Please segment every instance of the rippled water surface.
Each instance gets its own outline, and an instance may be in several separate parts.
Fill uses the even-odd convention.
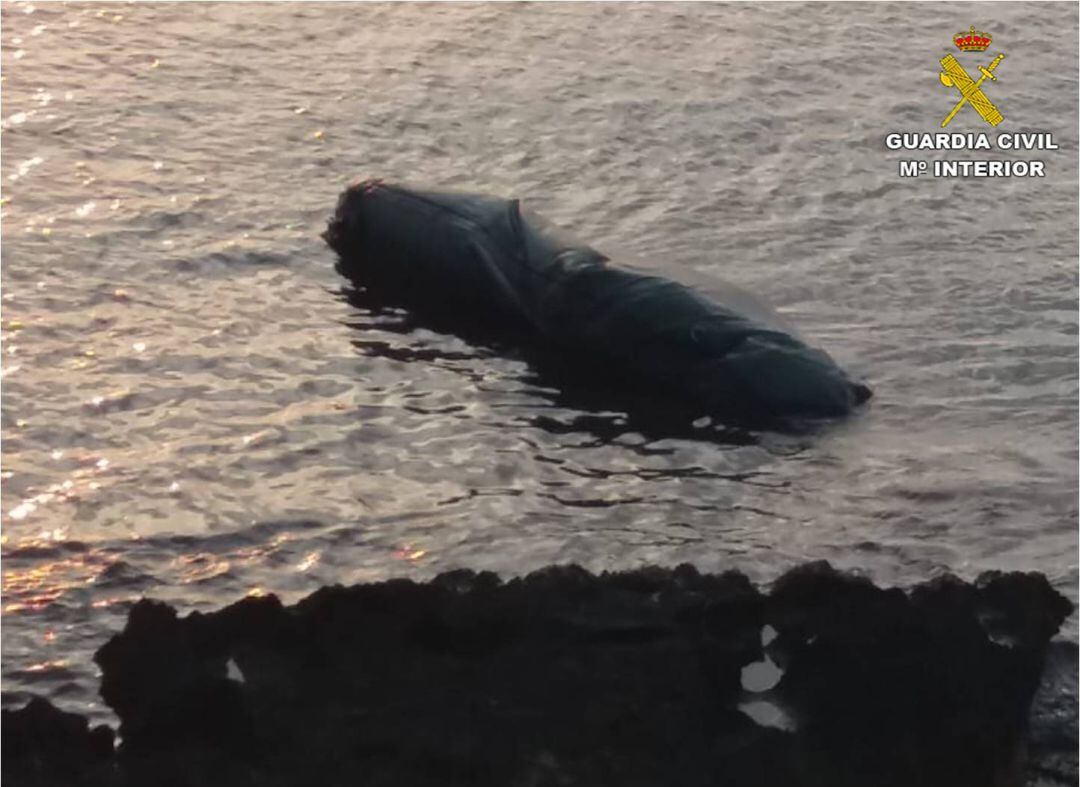
[[[903,584],[948,570],[969,578],[985,568],[1040,569],[1073,598],[1077,579],[1077,74],[1074,48],[1046,45],[1077,35],[1075,5],[471,5],[15,4],[2,5],[3,127],[3,674],[6,704],[33,690],[103,718],[91,655],[144,593],[192,611],[264,591],[294,599],[325,583],[351,583],[466,566],[516,574],[556,560],[598,569],[690,561],[705,569],[736,567],[765,582],[797,561],[819,557]],[[707,425],[629,418],[617,404],[574,397],[515,358],[350,302],[319,235],[343,185],[358,174],[513,195],[610,254],[642,257],[676,276],[722,277],[760,294],[878,393],[865,413],[810,435],[735,434]],[[1007,117],[1000,129],[1051,131],[1061,150],[1013,156],[1046,160],[1045,179],[903,181],[883,141],[887,131],[934,131],[954,101],[936,75],[953,33],[974,24],[996,36],[988,56],[962,56],[970,72],[1000,49],[1008,54],[987,92]],[[949,130],[991,130],[965,108]]]

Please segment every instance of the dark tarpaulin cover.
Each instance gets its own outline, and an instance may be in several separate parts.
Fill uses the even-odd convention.
[[[852,382],[827,354],[736,303],[717,302],[697,290],[663,277],[616,266],[598,251],[566,238],[536,215],[523,211],[518,201],[473,194],[421,191],[372,180],[354,184],[343,194],[324,238],[339,254],[339,270],[360,285],[391,296],[407,306],[428,307],[509,325],[556,351],[591,361],[716,414],[756,414],[777,417],[842,416],[870,396],[868,387]]]

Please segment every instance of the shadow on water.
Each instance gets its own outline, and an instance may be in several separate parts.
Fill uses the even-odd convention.
[[[822,422],[747,418],[707,412],[680,401],[668,398],[609,366],[598,365],[594,359],[575,357],[539,346],[525,330],[487,322],[481,316],[442,312],[436,308],[408,309],[367,288],[348,285],[336,291],[336,295],[359,311],[346,325],[362,333],[351,342],[365,355],[405,362],[470,361],[499,357],[525,362],[529,370],[519,378],[532,394],[548,401],[537,410],[551,409],[553,414],[538,413],[527,420],[530,425],[554,434],[586,433],[595,439],[595,445],[611,444],[630,434],[640,434],[649,442],[670,439],[701,441],[734,448],[762,444],[761,432],[773,432],[795,440],[779,451],[795,454],[802,450],[802,440],[821,432]],[[373,331],[409,336],[420,330],[455,336],[464,341],[473,352],[426,346],[401,346],[363,334]],[[643,453],[669,454],[670,448],[638,446]],[[468,371],[458,368],[457,372],[470,376]],[[568,418],[566,411],[579,411]]]

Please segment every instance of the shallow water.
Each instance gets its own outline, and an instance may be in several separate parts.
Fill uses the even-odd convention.
[[[1076,37],[1077,11],[1072,5],[864,5],[106,5],[3,4],[3,681],[6,705],[33,691],[103,719],[91,656],[142,593],[197,610],[263,591],[294,599],[326,583],[351,583],[466,566],[516,574],[550,562],[577,562],[594,569],[689,561],[706,570],[736,567],[764,582],[800,560],[824,558],[889,583],[910,583],[947,570],[970,578],[985,568],[1040,570],[1074,600],[1077,580],[1077,75],[1073,49],[1045,44]],[[810,435],[732,434],[701,422],[690,430],[637,420],[561,392],[521,361],[350,303],[319,235],[343,185],[358,174],[513,195],[616,258],[621,251],[684,276],[722,277],[760,295],[877,392],[865,413]],[[1000,129],[1051,131],[1061,150],[1014,155],[1048,162],[1045,179],[904,181],[896,175],[901,156],[883,148],[887,131],[933,131],[953,103],[936,76],[952,34],[975,23],[1008,55],[989,91],[1007,117]],[[962,111],[949,130],[981,131],[977,115]],[[969,71],[990,57],[962,56]]]

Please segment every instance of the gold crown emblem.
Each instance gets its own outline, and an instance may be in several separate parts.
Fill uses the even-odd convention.
[[[953,41],[958,48],[963,51],[985,51],[990,45],[992,41],[992,35],[975,29],[972,25],[969,32],[960,32],[953,37]]]

